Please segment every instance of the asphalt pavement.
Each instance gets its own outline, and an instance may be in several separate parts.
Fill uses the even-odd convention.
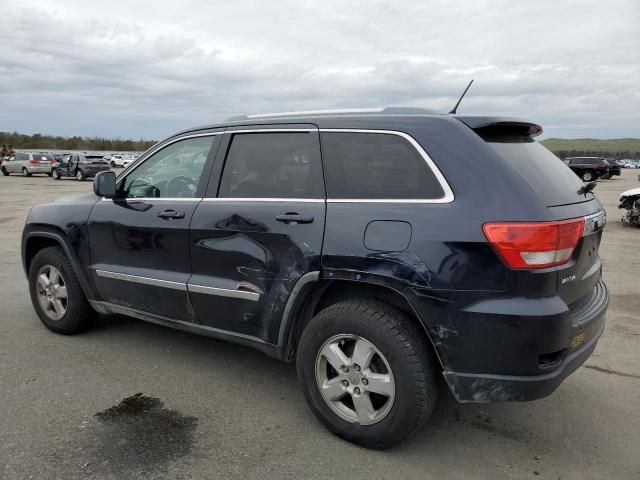
[[[596,192],[608,211],[608,223],[600,250],[611,298],[606,330],[593,356],[549,397],[535,402],[460,406],[445,392],[428,426],[410,440],[387,452],[370,451],[347,443],[329,434],[307,409],[292,365],[281,363],[252,350],[119,316],[102,318],[92,330],[70,338],[46,331],[33,311],[20,261],[20,235],[30,206],[67,194],[88,191],[92,183],[72,180],[55,181],[47,177],[0,177],[0,478],[5,479],[215,479],[512,479],[640,479],[640,228],[622,227],[616,201],[621,191],[638,186],[638,170],[623,170],[623,176],[597,183]]]

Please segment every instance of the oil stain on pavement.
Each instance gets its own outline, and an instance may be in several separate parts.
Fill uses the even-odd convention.
[[[83,441],[82,462],[80,466],[87,478],[95,474],[131,478],[136,474],[146,476],[165,472],[171,463],[189,454],[193,447],[198,418],[182,415],[179,411],[163,408],[164,404],[160,399],[138,393],[126,398],[116,405],[96,414],[97,422],[84,422],[88,428],[84,429],[85,437]]]

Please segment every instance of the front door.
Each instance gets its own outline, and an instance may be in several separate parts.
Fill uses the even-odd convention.
[[[118,305],[171,319],[191,321],[186,285],[191,272],[189,253],[189,226],[193,213],[200,202],[208,180],[208,170],[220,136],[215,132],[168,140],[133,169],[118,179],[118,196],[112,200],[101,199],[92,210],[89,222],[89,231],[92,273],[104,300]]]
[[[189,282],[189,296],[198,321],[208,326],[264,342],[277,343],[279,322],[287,300],[297,280],[306,273],[319,270],[324,228],[325,200],[318,131],[314,125],[282,127],[230,130],[226,132],[217,157],[207,196],[195,211],[191,226],[191,253],[193,274]]]

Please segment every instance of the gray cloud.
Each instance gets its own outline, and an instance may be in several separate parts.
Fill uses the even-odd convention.
[[[23,1],[18,6],[1,0],[4,26],[0,30],[0,130],[46,133],[160,138],[188,126],[214,122],[239,113],[305,109],[408,105],[448,111],[470,77],[477,80],[459,111],[471,114],[490,114],[526,117],[544,124],[546,136],[593,137],[640,136],[640,113],[638,33],[640,3],[635,0],[510,2],[506,1],[430,2],[247,1],[219,2],[185,1],[171,5],[147,1],[121,2],[60,0]]]

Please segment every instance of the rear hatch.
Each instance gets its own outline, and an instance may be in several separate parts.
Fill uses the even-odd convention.
[[[585,185],[571,170],[567,165],[533,138],[543,130],[538,125],[514,120],[475,126],[474,131],[490,145],[539,197],[548,210],[553,219],[559,221],[584,218],[584,229],[570,257],[565,263],[547,268],[548,273],[557,275],[557,293],[572,310],[592,296],[597,294],[597,284],[601,274],[601,262],[598,252],[606,217],[601,205],[593,193],[582,190]]]
[[[33,160],[32,163],[47,165],[54,163],[54,159],[53,158],[50,154],[45,154],[41,153],[35,154],[34,152],[33,156]]]

